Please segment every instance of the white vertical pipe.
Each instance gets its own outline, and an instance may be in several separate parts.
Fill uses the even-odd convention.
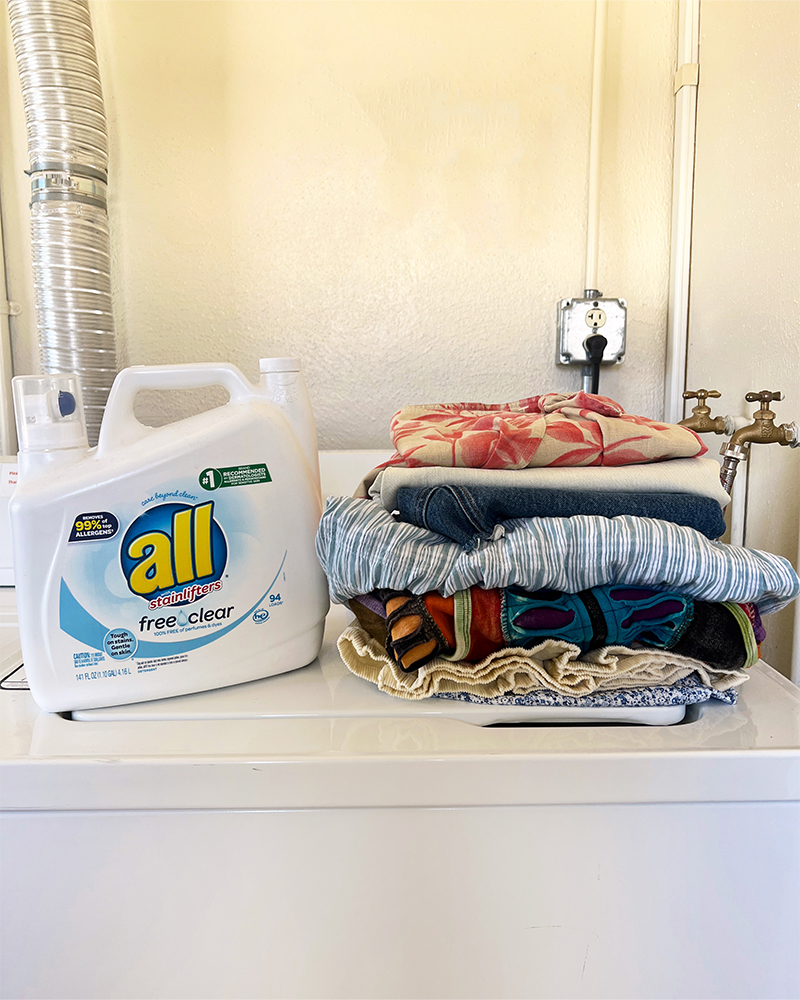
[[[684,390],[688,341],[689,297],[692,212],[697,94],[697,85],[685,84],[675,94],[675,113],[670,278],[669,285],[664,406],[664,420],[675,424],[685,415],[682,394]],[[698,63],[700,0],[680,0],[677,66]]]
[[[794,628],[791,667],[791,680],[796,684],[800,686],[800,605],[796,602],[794,606]],[[799,543],[796,567],[800,569],[800,545]]]
[[[8,296],[6,280],[5,257],[2,223],[2,211],[0,208],[0,454],[7,456],[17,454],[16,438],[11,391],[12,364],[10,332],[10,318],[8,312]]]
[[[607,22],[607,0],[596,0],[595,9],[592,92],[590,132],[587,225],[586,254],[584,289],[597,289],[599,241],[600,183],[600,161],[602,134],[603,90],[605,67],[606,30]]]

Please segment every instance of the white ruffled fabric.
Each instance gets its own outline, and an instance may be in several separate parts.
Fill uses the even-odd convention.
[[[724,691],[740,686],[749,678],[745,671],[715,669],[697,660],[661,650],[635,650],[620,646],[609,646],[582,654],[576,645],[559,640],[547,640],[529,649],[507,648],[494,652],[479,662],[451,661],[438,657],[414,671],[406,673],[387,655],[386,650],[361,627],[351,624],[338,638],[338,647],[341,657],[352,673],[375,684],[382,691],[400,698],[419,700],[442,694],[466,693],[484,698],[493,698],[509,694],[522,695],[534,691],[551,691],[565,696],[580,697],[598,692],[607,692],[671,685],[696,672],[704,685],[714,690]]]

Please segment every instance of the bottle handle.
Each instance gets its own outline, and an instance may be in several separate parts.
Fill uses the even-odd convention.
[[[198,363],[182,365],[136,366],[124,369],[116,377],[109,395],[100,431],[97,451],[98,455],[129,445],[146,437],[152,429],[145,426],[136,417],[134,411],[134,401],[140,391],[148,389],[176,389],[199,388],[221,385],[229,392],[231,404],[243,403],[252,400],[258,391],[235,366],[225,363]]]

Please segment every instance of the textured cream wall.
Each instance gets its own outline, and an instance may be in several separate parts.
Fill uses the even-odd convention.
[[[800,421],[800,64],[800,4],[794,0],[702,0],[692,261],[690,327],[687,386],[717,388],[723,395],[712,411],[751,414],[756,407],[743,401],[746,391],[783,390],[787,400],[773,405],[778,422]],[[782,554],[796,565],[800,514],[800,449],[752,446],[745,544]],[[794,605],[769,619],[764,658],[788,674]]]
[[[324,447],[384,446],[391,414],[405,403],[463,399],[501,400],[580,383],[579,371],[555,368],[555,301],[582,291],[594,2],[563,2],[138,2],[93,0],[92,11],[110,123],[115,306],[124,359],[128,364],[229,359],[254,378],[259,355],[301,354]],[[603,292],[628,298],[630,330],[627,363],[604,378],[603,389],[635,412],[660,415],[667,285],[676,2],[612,0],[609,10],[599,283]],[[24,130],[14,61],[5,71],[11,108],[10,150],[0,181],[16,215],[12,236],[14,293],[27,307],[15,325],[14,352],[19,373],[36,365],[28,258]],[[152,402],[165,418],[175,412],[172,403]]]

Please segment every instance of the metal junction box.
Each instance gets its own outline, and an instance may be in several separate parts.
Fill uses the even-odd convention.
[[[557,307],[558,339],[557,362],[562,365],[587,364],[586,339],[594,333],[602,334],[607,340],[601,364],[605,366],[622,363],[625,357],[627,304],[625,299],[596,297],[562,299]]]

